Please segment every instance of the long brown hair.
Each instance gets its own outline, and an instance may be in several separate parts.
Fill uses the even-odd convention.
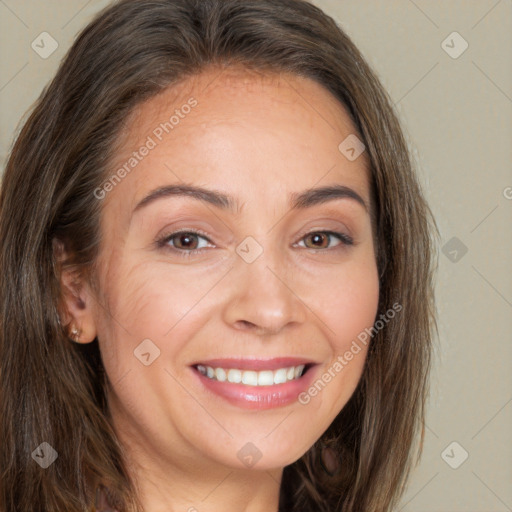
[[[354,394],[324,435],[304,456],[284,469],[280,498],[280,511],[370,512],[389,511],[402,495],[410,470],[421,454],[421,443],[415,443],[423,427],[434,336],[437,330],[433,290],[436,225],[422,192],[392,102],[356,47],[338,25],[318,8],[303,0],[121,0],[99,14],[79,35],[50,84],[44,90],[14,144],[4,174],[0,198],[0,388],[1,398],[0,511],[81,512],[90,509],[98,482],[107,485],[118,510],[140,510],[135,489],[123,461],[123,450],[110,424],[105,397],[106,377],[96,340],[88,345],[74,344],[58,321],[58,308],[62,301],[59,280],[61,268],[72,268],[78,276],[93,276],[98,252],[101,203],[93,193],[111,173],[108,164],[124,121],[137,105],[179,81],[212,65],[225,66],[236,64],[267,72],[289,72],[316,80],[339,99],[351,117],[369,159],[376,220],[375,229],[380,287],[378,318],[399,303],[404,310],[372,336],[363,373]],[[33,452],[46,442],[58,453],[56,461],[45,469],[34,461]],[[330,453],[339,470],[329,472],[322,453]],[[59,266],[57,250],[64,246],[71,257]]]

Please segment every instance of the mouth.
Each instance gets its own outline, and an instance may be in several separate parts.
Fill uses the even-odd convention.
[[[296,400],[299,393],[305,389],[313,378],[313,368],[318,364],[309,360],[294,358],[276,358],[272,359],[221,359],[196,362],[191,367],[206,390],[224,399],[237,406],[252,409],[268,409],[288,404]]]
[[[248,386],[272,386],[285,383],[299,379],[313,366],[313,363],[309,363],[292,366],[284,366],[274,370],[270,369],[264,369],[259,371],[253,370],[245,370],[241,368],[231,367],[213,366],[205,364],[198,364],[193,366],[197,371],[206,378],[220,382],[226,382],[234,384],[240,384]]]

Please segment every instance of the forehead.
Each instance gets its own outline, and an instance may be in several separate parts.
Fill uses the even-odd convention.
[[[313,80],[286,73],[265,73],[235,66],[222,69],[213,67],[167,88],[156,96],[138,106],[126,120],[110,169],[114,171],[127,163],[145,145],[152,148],[141,158],[139,154],[134,166],[107,199],[112,201],[121,196],[127,208],[133,208],[148,190],[157,186],[187,181],[224,190],[231,195],[238,196],[241,189],[253,196],[271,189],[276,191],[275,200],[285,199],[284,189],[292,192],[311,187],[323,180],[327,183],[337,182],[356,188],[369,203],[367,162],[365,153],[351,163],[339,150],[340,143],[356,131],[344,107],[329,91]]]

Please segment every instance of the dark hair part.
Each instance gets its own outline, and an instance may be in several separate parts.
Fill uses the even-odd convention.
[[[416,454],[419,460],[421,446],[414,443],[424,423],[433,336],[436,325],[433,290],[435,222],[423,196],[392,102],[354,44],[333,20],[312,4],[299,0],[123,0],[104,10],[79,35],[49,86],[43,92],[13,146],[4,176],[0,198],[0,308],[0,387],[2,410],[0,421],[0,511],[81,512],[91,506],[97,484],[105,483],[118,510],[140,510],[135,489],[123,460],[123,449],[112,430],[105,399],[105,374],[96,342],[83,346],[72,343],[57,318],[61,297],[59,273],[65,265],[81,276],[93,276],[98,251],[101,204],[92,193],[109,176],[109,161],[123,125],[135,106],[184,79],[197,74],[209,66],[242,65],[252,69],[273,72],[288,72],[315,80],[342,102],[367,149],[376,213],[377,262],[380,275],[379,317],[398,302],[404,310],[372,337],[363,374],[354,394],[324,435],[304,456],[284,469],[280,498],[280,511],[388,512],[401,496]],[[44,471],[30,455],[44,441],[56,449],[59,458]],[[326,471],[321,447],[328,447],[338,464],[338,472]],[[59,266],[56,252],[64,246],[71,257]]]

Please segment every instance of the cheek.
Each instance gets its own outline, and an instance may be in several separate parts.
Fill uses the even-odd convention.
[[[187,324],[195,315],[195,309],[203,309],[199,303],[207,295],[216,294],[214,288],[220,274],[225,273],[227,269],[205,272],[199,268],[182,270],[166,267],[159,262],[145,263],[125,260],[122,265],[115,265],[115,271],[108,271],[108,305],[111,313],[106,323],[125,339],[128,333],[136,340],[145,338],[165,340],[173,330],[182,330],[184,325],[174,328],[180,323]],[[323,321],[327,336],[332,342],[336,351],[342,350],[349,339],[359,334],[364,328],[372,325],[377,311],[379,287],[376,265],[368,250],[368,255],[343,264],[317,268],[306,277],[297,277],[293,285],[304,303]]]
[[[134,352],[144,340],[150,340],[155,346],[154,350],[175,360],[184,348],[190,335],[191,324],[190,319],[195,317],[194,313],[201,298],[212,285],[208,279],[183,273],[154,263],[142,263],[125,259],[116,265],[111,264],[107,279],[108,289],[104,299],[106,306],[100,309],[101,320],[98,335],[105,364],[114,370],[115,375],[111,375],[112,380],[120,373],[134,366],[138,369],[139,363],[134,357]]]
[[[329,302],[332,306],[327,311],[327,321],[332,330],[333,345],[337,352],[341,352],[347,349],[347,344],[356,339],[359,334],[373,325],[377,313],[379,294],[379,287],[378,280],[370,273],[361,275],[359,280],[356,275],[352,275],[344,281],[337,292],[331,294]]]
[[[364,366],[371,338],[369,334],[377,315],[379,296],[379,284],[377,268],[372,258],[341,268],[331,276],[330,287],[317,287],[316,306],[325,325],[324,332],[329,344],[330,356],[321,369],[316,382],[308,393],[311,399],[310,407],[318,412],[323,409],[328,424],[339,412],[350,398],[359,382]],[[304,397],[304,402],[308,401],[308,397]]]
[[[318,282],[311,296],[316,308],[326,325],[326,332],[332,347],[337,353],[344,352],[350,344],[364,329],[373,326],[377,312],[379,297],[379,283],[377,267],[374,259],[369,252],[367,257],[355,260],[346,265],[341,265],[334,271],[324,275],[322,281]]]

